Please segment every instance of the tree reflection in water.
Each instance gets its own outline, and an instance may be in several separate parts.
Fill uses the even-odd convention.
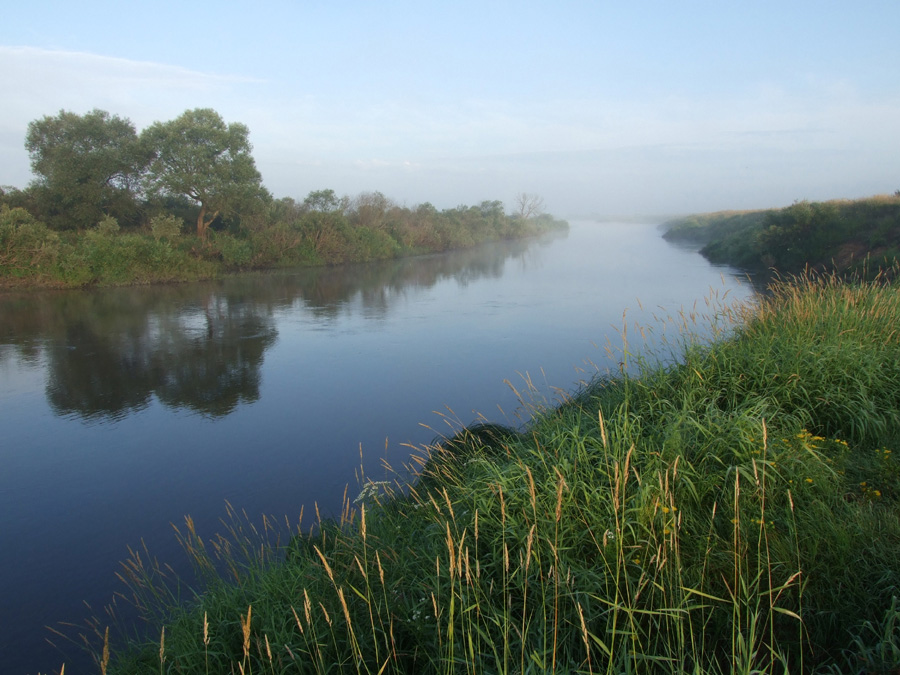
[[[0,345],[11,345],[19,363],[45,361],[47,402],[57,416],[75,416],[92,422],[115,421],[149,406],[154,398],[172,409],[186,409],[213,418],[227,416],[241,404],[259,400],[264,353],[277,341],[276,312],[296,307],[298,301],[319,321],[336,320],[343,312],[362,310],[367,318],[383,318],[391,311],[391,304],[414,288],[429,288],[446,279],[454,279],[462,288],[480,278],[499,278],[510,259],[526,263],[539,247],[567,234],[561,231],[537,240],[512,240],[446,254],[330,268],[310,268],[278,273],[229,278],[221,281],[163,286],[11,294],[0,298],[4,321],[0,328]]]
[[[165,405],[191,410],[212,417],[226,416],[241,403],[255,402],[259,397],[260,369],[265,351],[278,337],[268,306],[208,292],[189,304],[150,308],[134,304],[120,305],[112,313],[98,307],[88,308],[64,328],[64,340],[53,340],[48,351],[47,398],[54,412],[60,415],[77,415],[87,419],[116,419],[147,406],[154,395]],[[107,294],[89,294],[103,304],[110,302]]]

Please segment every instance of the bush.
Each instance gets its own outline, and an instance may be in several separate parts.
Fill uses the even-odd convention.
[[[176,239],[181,233],[184,223],[182,219],[174,215],[168,214],[160,214],[151,218],[150,223],[150,227],[152,235],[157,241],[163,238],[167,239],[171,241]]]
[[[120,227],[117,218],[107,215],[97,224],[96,229],[101,234],[109,236],[116,234],[120,231]]]
[[[247,267],[251,264],[253,257],[253,251],[250,242],[244,239],[240,239],[224,233],[217,233],[210,241],[211,248],[220,255],[223,262],[227,268],[243,268]]]
[[[366,227],[356,228],[356,245],[357,250],[355,258],[361,261],[375,260],[392,258],[396,256],[399,250],[399,245],[387,232]]]
[[[59,252],[59,236],[33,217],[29,212],[22,208],[10,208],[5,204],[0,207],[0,275],[19,277],[40,276],[49,272],[49,268],[56,259]]]

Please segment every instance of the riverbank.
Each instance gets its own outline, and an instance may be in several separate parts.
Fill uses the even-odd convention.
[[[231,531],[221,538],[204,539],[189,519],[179,533],[206,586],[190,603],[143,551],[123,566],[134,599],[146,613],[156,639],[124,648],[115,641],[107,672],[156,672],[173,666],[180,672],[320,672],[351,669],[369,672],[540,671],[735,672],[897,667],[900,584],[900,465],[897,458],[900,435],[900,301],[895,287],[882,284],[849,285],[827,276],[778,285],[766,299],[717,312],[718,340],[703,346],[684,333],[680,365],[660,368],[625,345],[619,359],[639,369],[634,376],[598,380],[557,408],[542,410],[524,432],[487,426],[464,432],[419,461],[420,481],[406,492],[387,482],[363,482],[359,496],[348,495],[341,521],[306,523],[288,544],[271,521],[255,525],[235,517]],[[104,629],[98,622],[93,639],[101,661]]]
[[[185,233],[183,221],[171,215],[153,218],[143,227],[121,229],[115,218],[106,218],[95,227],[82,231],[53,231],[23,208],[0,205],[0,289],[73,288],[136,285],[205,280],[243,271],[333,265],[384,260],[473,247],[482,243],[527,237],[568,228],[568,223],[545,214],[525,218],[504,214],[501,202],[486,202],[476,207],[459,207],[439,212],[428,204],[414,209],[396,207],[385,201],[378,212],[370,209],[319,211],[299,208],[293,202],[282,200],[270,206],[271,212],[264,218],[220,230],[212,230],[203,238]]]
[[[667,222],[666,240],[690,242],[702,246],[701,254],[715,264],[726,264],[746,270],[757,271],[773,268],[782,273],[798,273],[806,267],[852,274],[876,274],[878,269],[888,269],[894,260],[900,259],[900,194],[853,200],[835,200],[824,202],[798,202],[786,208],[749,211],[729,211],[688,216]]]

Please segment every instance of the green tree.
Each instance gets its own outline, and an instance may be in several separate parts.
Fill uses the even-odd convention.
[[[36,179],[31,186],[40,215],[48,224],[57,229],[87,228],[93,226],[107,214],[127,222],[135,218],[138,212],[140,180],[148,159],[130,120],[96,109],[82,116],[63,110],[56,116],[46,116],[29,124],[25,143]]]
[[[200,205],[197,220],[197,234],[205,240],[209,227],[218,216],[239,213],[256,205],[267,195],[251,154],[247,126],[240,123],[226,124],[218,113],[211,109],[194,109],[169,122],[156,122],[143,132],[142,138],[153,153],[147,176],[147,188],[150,193],[161,196],[184,195]]]
[[[339,198],[332,189],[319,190],[311,191],[303,201],[303,207],[309,211],[331,212],[347,210],[349,202],[348,197]]]

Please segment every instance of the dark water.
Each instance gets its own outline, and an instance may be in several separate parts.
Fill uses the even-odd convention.
[[[475,250],[366,266],[249,276],[199,284],[73,292],[49,292],[0,295],[0,664],[7,673],[57,672],[65,660],[67,674],[90,669],[79,649],[57,650],[66,643],[44,626],[75,634],[59,622],[83,623],[122,588],[114,576],[129,547],[147,546],[161,559],[184,564],[170,527],[190,513],[203,536],[220,531],[227,501],[251,515],[296,515],[317,503],[323,515],[338,513],[347,483],[353,496],[361,459],[370,478],[388,479],[382,461],[401,468],[412,446],[429,442],[454,419],[466,425],[479,417],[520,425],[532,404],[571,390],[598,370],[617,369],[619,356],[607,357],[606,344],[620,345],[623,319],[652,325],[654,316],[674,315],[714,292],[737,300],[753,292],[724,269],[713,268],[696,253],[666,243],[655,226],[573,223],[569,235],[484,246]]]

